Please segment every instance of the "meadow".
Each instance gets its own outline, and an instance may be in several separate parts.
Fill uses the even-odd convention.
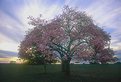
[[[87,64],[79,65],[71,64],[71,76],[65,76],[61,71],[61,65],[57,65],[53,64],[51,65],[47,65],[47,70],[46,74],[44,71],[44,67],[41,65],[26,65],[10,64],[0,64],[0,82],[121,82],[121,64],[111,64],[113,65],[105,64],[106,65],[91,64],[85,65]]]

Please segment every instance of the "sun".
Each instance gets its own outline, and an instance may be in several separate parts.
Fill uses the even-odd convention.
[[[13,63],[19,64],[23,63],[20,58],[16,57],[13,57],[9,58],[9,61],[10,63],[15,62]]]

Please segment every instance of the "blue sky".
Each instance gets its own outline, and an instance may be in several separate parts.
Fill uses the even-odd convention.
[[[28,21],[27,17],[30,16],[38,17],[41,13],[43,16],[43,18],[48,19],[50,19],[59,14],[64,5],[68,5],[71,7],[77,7],[77,9],[81,11],[85,11],[88,15],[92,17],[96,24],[97,24],[102,27],[103,27],[104,30],[110,33],[112,37],[111,44],[111,48],[112,48],[116,51],[120,52],[121,50],[121,0],[0,0],[0,62],[4,60],[1,58],[12,57],[17,57],[18,47],[20,43],[23,39],[26,31],[31,28],[33,27],[29,25],[28,26]],[[14,55],[8,54],[10,53],[5,54],[3,51],[11,52],[15,52]],[[119,57],[121,57],[120,54]]]

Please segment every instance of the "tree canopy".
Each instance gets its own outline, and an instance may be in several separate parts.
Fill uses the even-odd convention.
[[[75,9],[65,6],[62,11],[62,14],[61,14],[50,20],[46,20],[41,18],[41,16],[37,18],[29,17],[30,20],[32,20],[28,23],[34,26],[34,28],[28,31],[26,35],[24,40],[21,43],[19,50],[19,55],[21,58],[30,59],[30,57],[32,54],[27,53],[28,49],[30,49],[33,45],[34,43],[36,46],[36,51],[38,51],[48,59],[54,58],[51,56],[57,57],[61,60],[62,64],[62,68],[64,66],[63,70],[69,69],[69,65],[68,65],[73,57],[80,59],[90,59],[99,53],[100,53],[101,56],[99,58],[100,61],[103,61],[100,58],[103,58],[101,54],[105,54],[104,58],[108,58],[106,54],[107,53],[106,48],[108,48],[110,41],[111,36],[105,31],[94,23],[91,17],[88,16],[85,12],[81,12]]]

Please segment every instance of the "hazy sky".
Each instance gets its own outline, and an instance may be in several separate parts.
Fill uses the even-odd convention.
[[[18,55],[5,54],[4,52],[18,52],[18,47],[20,43],[23,39],[26,31],[30,28],[32,28],[32,26],[29,26],[28,23],[29,20],[27,18],[28,16],[32,16],[37,17],[41,14],[43,15],[43,18],[50,19],[59,14],[64,5],[68,5],[71,7],[76,7],[81,11],[86,11],[87,14],[92,17],[94,21],[106,31],[110,33],[112,37],[111,43],[111,47],[115,50],[121,50],[121,0],[0,0],[0,61],[4,61],[3,60],[2,58],[7,57],[14,57]]]

